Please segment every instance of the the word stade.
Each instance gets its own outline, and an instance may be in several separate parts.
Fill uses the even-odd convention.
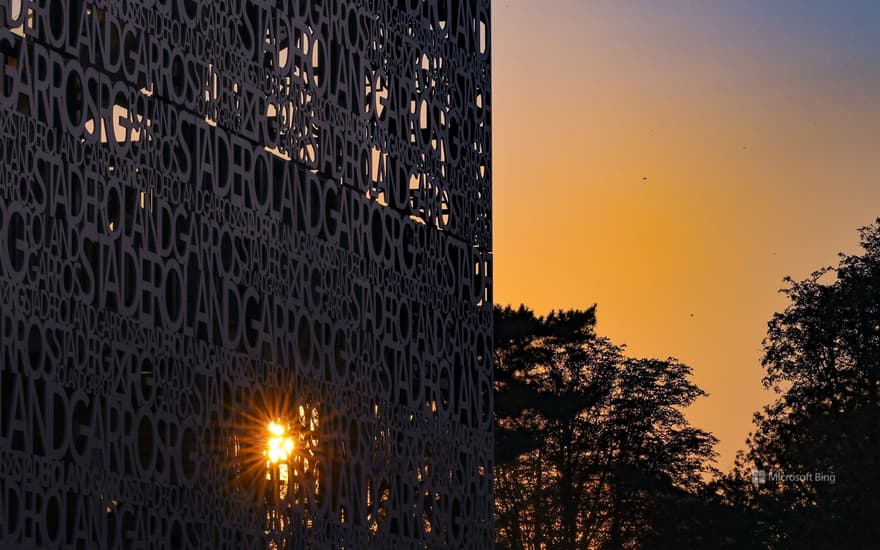
[[[483,548],[492,546],[492,324],[490,65],[489,0],[95,0],[0,0],[0,546],[8,548]],[[293,438],[293,454],[281,465],[265,456],[267,423],[284,422]]]

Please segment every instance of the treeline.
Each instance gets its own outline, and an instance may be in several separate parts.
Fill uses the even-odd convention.
[[[880,221],[861,230],[862,255],[841,256],[838,267],[821,269],[804,281],[787,280],[788,307],[770,320],[764,346],[765,386],[778,394],[778,400],[755,415],[755,427],[731,472],[723,474],[713,468],[715,437],[687,422],[682,411],[705,393],[690,380],[691,368],[674,359],[630,358],[623,347],[595,333],[596,310],[554,312],[541,318],[525,307],[495,309],[495,437],[496,547],[500,549],[685,548],[880,548],[880,303]]]

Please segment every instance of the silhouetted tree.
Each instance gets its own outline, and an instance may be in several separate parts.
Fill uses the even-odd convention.
[[[496,519],[498,548],[559,549],[635,547],[651,536],[658,538],[653,522],[660,493],[672,491],[695,491],[702,488],[708,462],[714,457],[715,437],[689,425],[681,410],[705,393],[688,380],[691,369],[672,358],[664,360],[627,358],[623,347],[595,334],[595,306],[585,311],[554,312],[540,319],[522,305],[519,309],[495,309],[496,449]]]
[[[583,491],[587,454],[583,451],[582,436],[589,427],[584,414],[609,392],[609,381],[619,351],[605,339],[598,338],[593,331],[596,309],[555,314],[539,319],[530,311],[522,307],[518,310],[496,309],[496,457],[496,493],[499,531],[507,534],[499,543],[499,547],[524,548],[556,547],[577,537],[577,519],[583,499],[577,498]]]
[[[838,267],[819,270],[803,281],[786,280],[788,287],[782,290],[791,302],[783,312],[773,315],[764,344],[765,385],[781,396],[755,416],[755,432],[748,438],[746,451],[739,454],[734,471],[719,483],[720,492],[728,502],[744,504],[759,515],[754,527],[755,535],[772,548],[876,548],[880,543],[880,393],[877,380],[880,373],[880,221],[861,230],[862,255],[841,255]],[[766,472],[765,483],[751,483],[751,472],[759,470]],[[805,476],[803,480],[778,480],[776,474]]]

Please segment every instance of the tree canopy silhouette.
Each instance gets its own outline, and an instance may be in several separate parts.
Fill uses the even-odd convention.
[[[880,218],[875,224],[861,229],[861,255],[840,255],[838,267],[820,269],[802,282],[787,278],[783,291],[790,304],[770,320],[764,346],[765,386],[780,394],[777,400],[755,416],[755,431],[747,442],[747,449],[739,454],[734,471],[718,484],[726,500],[747,506],[759,514],[754,535],[766,545],[779,548],[819,547],[826,548],[869,548],[880,544],[880,463],[880,392],[877,385],[880,372]],[[767,473],[758,483],[750,483],[752,470]],[[802,476],[794,479],[779,479],[777,474]]]
[[[595,305],[587,310],[555,312],[541,318],[523,306],[495,310],[496,519],[498,548],[556,548],[561,549],[634,547],[657,535],[657,512],[665,496],[697,491],[703,486],[703,474],[709,472],[716,438],[690,425],[681,411],[705,393],[690,381],[691,368],[674,359],[638,359],[625,356],[623,347],[595,334]]]

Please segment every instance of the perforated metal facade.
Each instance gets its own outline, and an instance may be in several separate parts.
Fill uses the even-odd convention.
[[[306,1],[224,0],[0,0],[0,334],[0,548],[486,548],[492,545],[490,16],[488,0],[350,0]],[[283,424],[294,450],[276,461],[266,454],[268,422]]]

